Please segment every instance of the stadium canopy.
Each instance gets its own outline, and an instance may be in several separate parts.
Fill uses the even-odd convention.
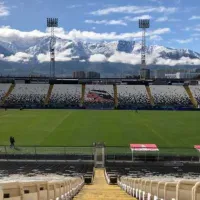
[[[156,144],[130,144],[130,148],[132,153],[132,163],[134,160],[134,152],[144,152],[145,154],[145,159],[146,157],[146,152],[158,152],[158,158],[159,156],[159,150]]]
[[[156,144],[130,144],[131,151],[159,151],[159,150]]]
[[[199,153],[199,163],[200,161],[200,145],[194,145],[194,147]]]
[[[194,145],[194,148],[198,151],[200,152],[200,145]]]

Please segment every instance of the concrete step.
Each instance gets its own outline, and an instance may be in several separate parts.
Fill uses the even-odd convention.
[[[136,200],[136,199],[129,195],[119,187],[116,185],[108,185],[105,178],[104,173],[104,169],[95,169],[94,174],[94,176],[93,185],[85,185],[83,188],[75,198],[74,196],[74,199],[79,200],[113,200],[117,199],[122,200],[128,200],[133,199],[131,200]]]

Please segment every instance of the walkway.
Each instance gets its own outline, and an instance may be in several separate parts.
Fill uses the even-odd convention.
[[[119,186],[115,185],[108,185],[105,179],[104,173],[104,169],[95,169],[95,174],[94,178],[93,185],[85,185],[78,195],[73,199],[80,200],[114,200],[116,199],[121,200],[137,200],[123,191]]]

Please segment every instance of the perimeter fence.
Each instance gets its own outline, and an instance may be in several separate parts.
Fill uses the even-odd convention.
[[[94,161],[95,157],[95,146],[78,146],[74,147],[64,146],[17,146],[14,148],[4,145],[0,145],[0,160],[14,160],[12,159],[19,160],[23,159],[26,160],[52,160],[75,161]],[[187,161],[200,162],[200,152],[193,148],[181,148],[179,147],[175,148],[163,147],[159,148],[159,151],[146,151],[148,150],[132,151],[129,147],[109,146],[105,146],[104,149],[105,149],[104,154],[105,162],[122,162],[153,161],[151,162],[158,161]]]

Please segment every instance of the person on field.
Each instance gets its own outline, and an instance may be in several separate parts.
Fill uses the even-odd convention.
[[[15,141],[14,137],[10,136],[10,148],[15,148]]]
[[[13,138],[14,137],[10,136],[10,148],[13,148]]]

